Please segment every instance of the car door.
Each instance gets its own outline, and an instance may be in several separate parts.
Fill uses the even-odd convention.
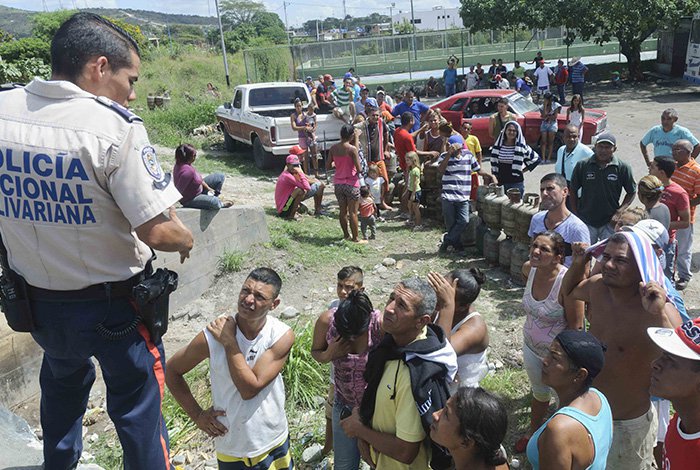
[[[243,98],[243,89],[236,89],[234,93],[234,97],[232,101],[232,105],[230,109],[230,118],[226,123],[226,127],[229,134],[237,139],[244,140],[249,140],[242,135],[241,121],[242,117],[241,115]]]
[[[493,144],[494,140],[489,137],[489,117],[495,112],[496,98],[488,97],[472,97],[465,109],[463,113],[463,120],[469,120],[472,124],[472,134],[478,138],[482,147],[487,147]]]

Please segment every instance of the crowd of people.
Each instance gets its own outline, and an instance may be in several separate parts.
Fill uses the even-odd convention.
[[[281,372],[296,340],[292,328],[270,314],[281,304],[282,277],[269,267],[254,268],[243,281],[233,312],[215,319],[166,362],[157,316],[164,315],[162,293],[155,305],[135,301],[134,292],[171,288],[174,273],[151,267],[153,250],[177,252],[185,263],[194,244],[192,233],[178,218],[174,203],[210,209],[224,208],[221,175],[202,176],[192,167],[197,151],[186,143],[177,148],[174,178],[162,171],[139,117],[127,110],[140,69],[139,46],[126,31],[94,13],[78,12],[62,24],[52,40],[52,78],[0,93],[0,144],[6,156],[0,172],[23,187],[62,185],[56,208],[81,200],[82,220],[50,219],[34,205],[0,216],[3,308],[11,328],[30,333],[44,351],[40,377],[45,469],[77,468],[82,451],[82,422],[96,373],[92,357],[98,359],[107,387],[107,409],[121,441],[125,468],[171,469],[167,424],[161,411],[165,385],[195,425],[215,441],[219,469],[294,469]],[[569,125],[553,171],[540,179],[541,211],[531,219],[529,259],[523,266],[523,359],[532,390],[529,431],[515,444],[535,469],[695,469],[700,456],[700,319],[690,320],[681,293],[689,284],[695,210],[700,201],[700,141],[679,124],[676,110],[665,109],[660,122],[639,141],[649,172],[637,184],[629,164],[615,156],[617,140],[610,132],[599,135],[592,154],[580,145],[577,125]],[[502,445],[509,423],[504,401],[479,386],[488,371],[489,328],[479,310],[479,295],[486,276],[476,267],[405,279],[394,286],[380,311],[369,297],[360,267],[347,265],[337,273],[337,297],[315,322],[310,354],[320,363],[332,363],[328,400],[325,453],[333,449],[337,469],[358,469],[361,459],[377,469],[507,469],[508,461]],[[501,114],[490,173],[481,168],[481,150],[467,123],[458,131],[407,93],[391,112],[400,122],[393,135],[379,110],[386,101],[354,100],[353,80],[347,76],[346,86],[331,99],[341,103],[338,117],[350,116],[326,163],[336,168],[333,185],[340,207],[343,237],[359,242],[358,216],[371,237],[377,234],[370,219],[391,208],[394,182],[403,208],[420,227],[421,167],[432,164],[441,176],[441,198],[446,230],[437,251],[462,250],[461,237],[478,178],[522,190],[525,175],[541,158],[524,143],[519,125]],[[300,159],[307,149],[300,147],[288,156],[274,195],[279,215],[294,219],[302,201],[314,197],[316,215],[322,215],[325,184],[307,177]],[[203,361],[209,361],[212,406],[205,408],[194,397],[184,375]],[[313,141],[313,123],[295,123],[307,142]],[[24,168],[11,160],[11,154],[24,154]],[[556,396],[556,412],[547,418],[550,401]],[[642,207],[631,207],[637,193]]]

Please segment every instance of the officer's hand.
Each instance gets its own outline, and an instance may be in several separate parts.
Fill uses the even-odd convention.
[[[194,420],[197,427],[211,437],[217,437],[222,436],[227,433],[228,429],[216,418],[219,416],[224,416],[227,414],[222,410],[214,410],[212,406],[200,413],[198,417]]]
[[[175,207],[171,206],[169,209],[168,214],[169,219],[178,225],[180,228],[185,230],[189,235],[189,243],[186,243],[186,246],[180,250],[178,250],[180,254],[180,260],[181,264],[184,263],[185,259],[188,259],[190,255],[190,250],[192,249],[192,245],[193,241],[191,232],[182,222],[177,215]]]
[[[236,323],[234,318],[230,316],[225,317],[219,317],[212,321],[207,327],[208,330],[216,340],[220,342],[224,347],[237,346],[236,333]]]

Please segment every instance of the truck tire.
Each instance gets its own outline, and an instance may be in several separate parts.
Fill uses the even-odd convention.
[[[265,151],[261,142],[259,138],[256,137],[253,142],[253,153],[255,165],[258,169],[263,170],[271,169],[275,167],[276,161],[275,157],[272,153]]]
[[[230,152],[235,152],[237,149],[237,141],[230,136],[223,128],[222,130],[224,137],[224,145],[226,150]]]

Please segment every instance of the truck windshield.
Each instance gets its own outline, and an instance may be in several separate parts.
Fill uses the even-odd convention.
[[[270,106],[291,106],[296,98],[300,98],[303,104],[308,104],[307,94],[303,87],[279,87],[271,88],[265,88],[251,89],[249,93],[249,106],[253,107]]]

